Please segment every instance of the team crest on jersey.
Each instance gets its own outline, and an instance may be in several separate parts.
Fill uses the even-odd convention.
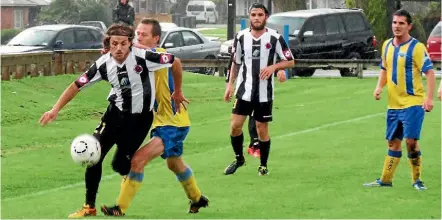
[[[397,54],[401,57],[405,57],[407,55],[405,53],[401,52],[400,52]]]
[[[83,74],[78,78],[77,82],[82,86],[88,83],[89,81],[88,77],[87,76],[85,72],[84,74]]]
[[[163,53],[165,54],[161,54],[160,57],[160,62],[161,64],[165,64],[170,63],[171,59],[172,58],[170,54]]]
[[[129,79],[127,77],[123,77],[122,79],[121,77],[120,84],[122,86],[127,86],[129,83]]]
[[[260,56],[260,52],[259,47],[258,49],[254,49],[252,53],[252,57],[259,57]]]
[[[272,46],[268,41],[268,44],[267,42],[265,46],[266,48],[267,49],[271,49],[272,47]]]
[[[138,74],[140,74],[143,70],[142,66],[138,65],[137,64],[134,68],[134,71]]]
[[[286,59],[291,59],[292,58],[291,54],[290,49],[286,49],[283,51],[283,55],[284,55]]]

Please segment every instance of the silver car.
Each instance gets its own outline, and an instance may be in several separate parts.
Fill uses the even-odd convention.
[[[221,43],[217,41],[212,40],[204,36],[197,31],[189,28],[179,27],[175,27],[168,29],[163,27],[160,42],[160,47],[167,49],[168,52],[173,54],[182,59],[217,59],[217,55],[219,54]],[[204,74],[212,75],[215,74],[216,68],[199,68],[197,72]]]

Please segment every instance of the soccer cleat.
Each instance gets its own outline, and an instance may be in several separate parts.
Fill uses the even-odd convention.
[[[269,172],[267,168],[268,167],[263,166],[259,166],[258,169],[258,175],[260,176],[264,176],[269,174]]]
[[[96,216],[96,208],[91,208],[90,205],[86,204],[84,204],[82,208],[74,213],[71,214],[67,217],[70,218],[80,218],[90,216]]]
[[[253,156],[255,152],[255,148],[253,146],[249,146],[248,150],[248,154],[252,156]]]
[[[260,149],[258,148],[256,149],[255,150],[253,156],[259,158],[260,158],[261,154],[260,156]]]
[[[110,216],[123,216],[126,214],[124,213],[123,213],[118,205],[112,207],[108,207],[104,205],[101,207],[101,211],[105,214],[103,215]]]
[[[200,208],[205,207],[207,207],[209,204],[209,199],[203,195],[201,195],[200,200],[198,202],[194,202],[190,201],[190,207],[188,213],[198,213]]]
[[[224,174],[227,175],[234,174],[238,168],[244,165],[245,164],[245,160],[239,160],[238,159],[234,160],[224,171]]]
[[[424,186],[423,182],[418,179],[416,181],[412,186],[417,190],[424,190],[428,189]]]
[[[363,184],[363,186],[370,187],[392,187],[392,183],[386,183],[382,182],[378,177],[376,180],[376,181],[368,183]]]
[[[249,146],[248,150],[248,154],[254,157],[255,157],[259,158],[260,156],[259,142],[255,142]]]

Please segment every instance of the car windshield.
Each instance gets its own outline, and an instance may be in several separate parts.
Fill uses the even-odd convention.
[[[306,18],[299,17],[279,16],[270,16],[267,22],[270,26],[274,26],[279,27],[275,29],[279,31],[283,30],[283,25],[289,25],[289,34],[292,35],[297,35],[299,31],[304,23],[306,19]],[[278,29],[282,29],[280,30],[278,30]]]
[[[430,36],[435,37],[441,37],[442,35],[442,22],[439,22],[435,27],[430,34]]]
[[[191,11],[194,12],[199,11],[197,12],[205,11],[204,8],[204,6],[202,5],[188,5],[187,11]]]
[[[53,30],[31,29],[26,29],[13,38],[7,45],[14,46],[47,46],[53,39],[57,33],[57,32]]]
[[[161,33],[160,42],[162,42],[167,33],[168,32],[162,31]]]
[[[92,27],[96,27],[101,29],[102,28],[100,23],[86,22],[88,23],[80,23],[80,25],[91,26]]]

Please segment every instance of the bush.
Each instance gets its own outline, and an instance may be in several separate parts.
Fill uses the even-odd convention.
[[[21,32],[21,30],[15,29],[4,29],[2,30],[1,31],[1,44],[3,45],[5,44],[19,33]]]

